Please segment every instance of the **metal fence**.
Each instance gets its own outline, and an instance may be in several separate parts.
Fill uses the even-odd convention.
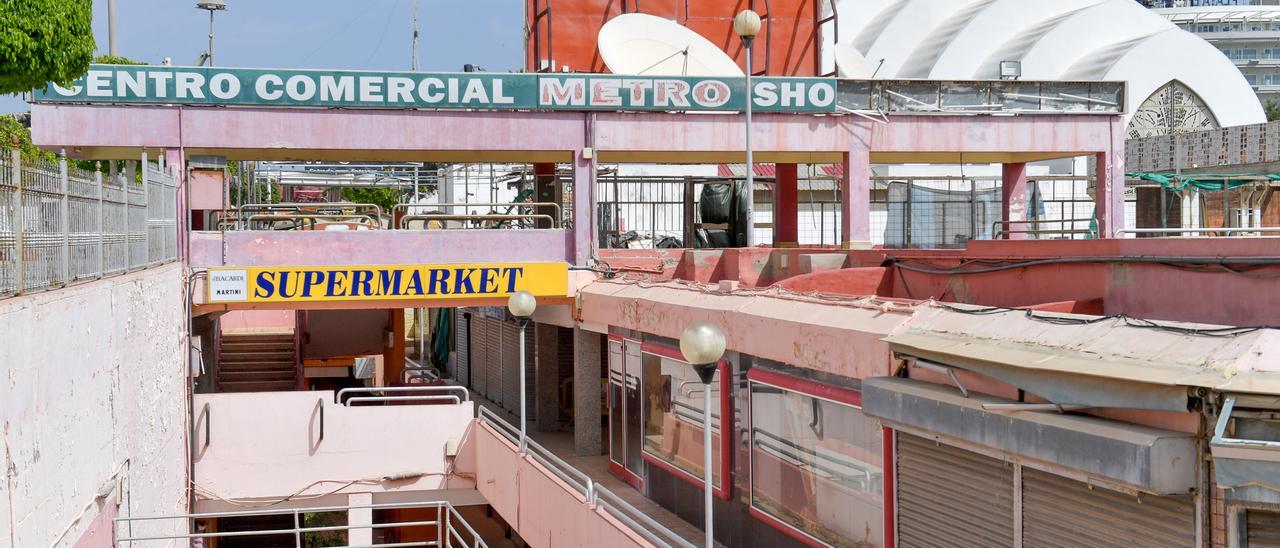
[[[342,506],[289,508],[182,514],[140,517],[119,517],[114,519],[113,545],[120,547],[173,546],[176,540],[186,541],[198,539],[227,539],[228,545],[235,538],[245,543],[240,545],[285,546],[292,544],[297,548],[320,545],[334,546],[333,539],[312,539],[311,534],[336,534],[344,537],[342,544],[350,541],[351,531],[380,531],[413,527],[433,529],[436,537],[432,540],[397,542],[379,542],[357,545],[369,547],[404,547],[417,546],[475,548],[487,548],[487,544],[454,506],[446,501],[358,504]],[[210,520],[233,520],[249,518],[258,522],[272,516],[284,518],[290,525],[259,525],[233,530],[183,533],[131,534],[131,524],[162,524],[176,529],[192,523],[206,523]],[[349,515],[354,510],[371,511],[375,517],[388,510],[423,510],[436,510],[434,519],[413,519],[401,521],[373,521],[361,524],[321,525],[307,526],[307,517],[319,514],[336,513]]]
[[[56,161],[23,159],[17,150],[0,153],[0,298],[32,291],[65,286],[78,281],[101,278],[173,260],[177,257],[177,228],[176,177],[158,165],[144,162],[140,181],[129,175],[107,176],[100,172],[82,170],[69,165],[65,157]]]

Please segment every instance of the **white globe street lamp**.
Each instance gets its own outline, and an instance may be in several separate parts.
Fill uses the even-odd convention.
[[[526,398],[526,360],[525,343],[526,329],[532,315],[536,309],[537,303],[535,297],[527,291],[522,290],[511,295],[508,300],[508,309],[515,318],[520,331],[519,338],[519,383],[520,405],[520,428],[519,449],[521,453],[525,452],[526,446],[527,413]]]
[[[704,422],[703,426],[705,487],[704,492],[704,525],[707,547],[714,547],[713,522],[713,509],[712,426],[711,421],[712,413],[711,384],[718,365],[726,349],[726,339],[720,328],[710,322],[698,321],[684,328],[680,338],[680,350],[686,361],[690,363],[698,374],[704,389]],[[726,435],[724,424],[728,423],[722,419],[722,436]]]
[[[745,216],[746,228],[745,241],[746,247],[752,247],[756,243],[754,233],[754,167],[751,135],[752,131],[752,123],[753,93],[751,81],[753,67],[752,60],[752,47],[755,37],[761,29],[761,18],[756,12],[746,9],[737,14],[733,20],[733,29],[743,42],[745,50],[745,80],[746,88],[745,95],[746,105],[745,109],[746,137],[745,145],[746,153],[746,182]]]

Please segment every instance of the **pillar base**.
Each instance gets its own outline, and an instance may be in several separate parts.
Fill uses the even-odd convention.
[[[801,246],[797,242],[776,242],[772,244],[772,247],[777,248],[797,248]]]

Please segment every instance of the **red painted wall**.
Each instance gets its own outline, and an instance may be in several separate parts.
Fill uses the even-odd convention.
[[[557,71],[566,64],[575,72],[607,73],[595,43],[600,29],[609,19],[623,13],[623,9],[649,14],[675,20],[697,32],[725,51],[742,65],[745,59],[740,39],[732,32],[732,19],[739,11],[750,7],[762,15],[769,13],[770,17],[763,26],[753,53],[756,73],[765,69],[765,43],[769,44],[769,64],[767,74],[775,76],[815,76],[818,69],[818,0],[715,0],[536,0],[539,11],[551,3],[551,48]],[[546,18],[534,23],[535,0],[526,0],[526,20],[529,30],[526,45],[526,71],[537,71],[540,64],[534,57],[536,39],[541,45],[543,60],[549,57]],[[822,28],[827,32],[835,32],[829,23]]]

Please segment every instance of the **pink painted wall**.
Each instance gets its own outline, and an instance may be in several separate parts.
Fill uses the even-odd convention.
[[[357,265],[376,264],[427,264],[493,262],[562,262],[570,259],[565,230],[449,230],[413,231],[383,230],[348,232],[294,231],[197,232],[192,235],[192,266],[196,268],[227,266]]]
[[[730,350],[850,378],[862,378],[890,374],[889,347],[881,339],[907,320],[910,309],[872,304],[843,306],[744,292],[733,294],[703,291],[674,284],[643,286],[634,283],[601,281],[580,291],[580,316],[583,321],[613,326],[676,339],[685,326],[700,320],[713,322],[724,330]]]
[[[221,333],[274,331],[287,330],[291,331],[295,329],[295,312],[291,310],[244,310],[242,311],[231,311],[219,317],[219,324]]]
[[[118,516],[118,509],[112,496],[95,502],[97,514],[89,524],[88,529],[74,542],[74,548],[112,548],[114,544],[114,524],[113,520]]]
[[[219,171],[200,169],[190,170],[188,181],[191,193],[189,209],[197,210],[221,210],[224,206],[223,171]]]
[[[223,498],[280,497],[299,491],[304,494],[326,493],[338,489],[343,493],[438,490],[448,488],[475,488],[471,480],[446,473],[445,443],[451,438],[462,439],[474,415],[473,404],[413,405],[350,407],[333,404],[333,391],[256,393],[196,394],[195,483],[203,499],[214,493]],[[380,477],[404,472],[421,472],[427,474],[417,479],[384,482]],[[320,406],[324,409],[324,438],[320,440]],[[208,418],[202,411],[206,402],[209,406]],[[206,438],[206,423],[211,430]]]
[[[486,424],[478,423],[471,430],[465,444],[472,446],[475,459],[475,481],[477,488],[495,510],[532,546],[618,547],[653,546],[600,508],[588,505],[580,493],[557,478],[531,457],[518,455],[516,447]]]
[[[383,309],[371,309],[369,310],[314,310],[306,311],[306,326],[303,349],[303,358],[314,358],[374,354],[381,354],[385,351],[384,330],[389,329],[388,318],[388,311]]]

